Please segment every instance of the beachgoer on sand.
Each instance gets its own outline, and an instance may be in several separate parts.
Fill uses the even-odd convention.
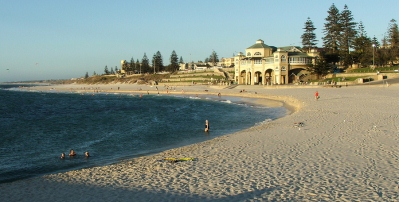
[[[317,90],[315,93],[315,99],[318,100],[319,98],[319,94]]]

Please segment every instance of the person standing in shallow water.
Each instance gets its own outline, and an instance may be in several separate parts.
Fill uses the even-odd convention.
[[[207,119],[205,122],[205,132],[209,132],[209,123]]]

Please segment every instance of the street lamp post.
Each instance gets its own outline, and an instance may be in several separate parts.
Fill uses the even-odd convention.
[[[373,50],[373,69],[374,67],[374,54],[375,44],[372,44]]]

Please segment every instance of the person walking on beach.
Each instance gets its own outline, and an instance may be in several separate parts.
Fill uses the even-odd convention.
[[[319,98],[319,94],[317,90],[315,93],[315,96],[316,102]]]
[[[208,132],[209,130],[209,123],[207,119],[205,122],[205,132]]]

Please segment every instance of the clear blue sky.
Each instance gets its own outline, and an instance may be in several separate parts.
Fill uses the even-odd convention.
[[[165,65],[169,65],[169,58],[173,50],[187,62],[203,60],[215,50],[220,58],[230,57],[237,52],[243,52],[258,39],[264,40],[265,44],[278,47],[291,45],[302,46],[300,37],[303,33],[304,24],[309,16],[317,29],[315,32],[319,41],[318,45],[322,46],[323,29],[328,10],[333,3],[341,12],[346,3],[356,22],[362,21],[369,37],[376,36],[379,42],[386,32],[391,19],[399,20],[399,0],[368,1],[360,0],[337,0],[333,1],[319,0],[298,1],[294,0],[271,1],[259,0],[248,1],[218,0],[176,0],[172,1],[154,0],[132,1],[73,0],[67,1],[41,0],[37,1],[25,0],[0,0],[0,82],[51,79],[64,79],[82,77],[87,72],[91,75],[95,72],[102,74],[105,66],[120,68],[120,60],[141,60],[145,52],[150,60],[155,52],[160,51]]]

